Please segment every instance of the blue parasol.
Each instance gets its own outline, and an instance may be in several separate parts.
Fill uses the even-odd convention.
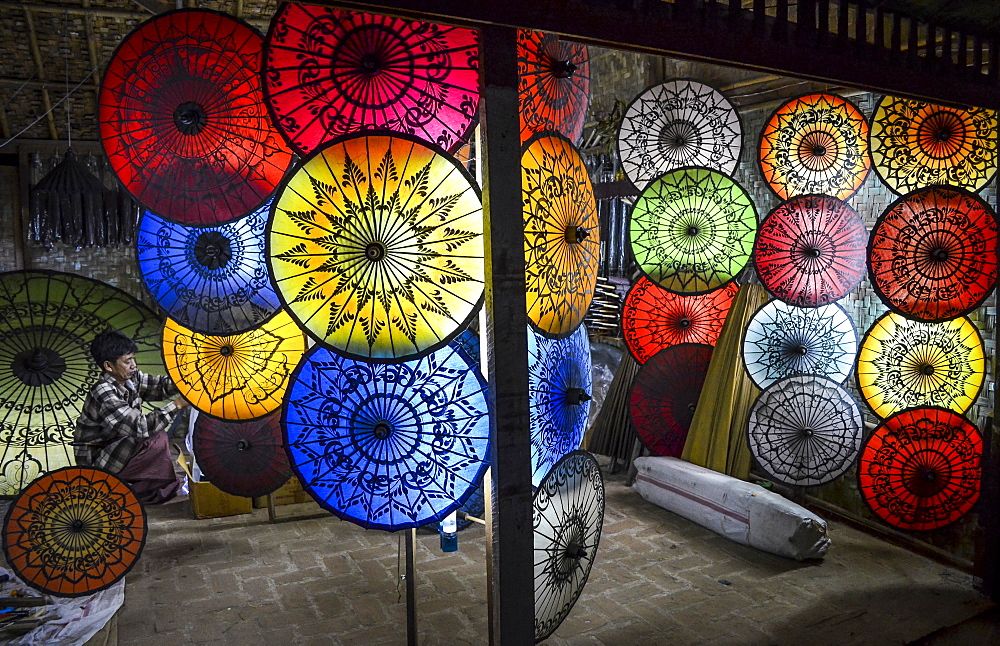
[[[192,227],[170,222],[146,210],[140,224],[137,239],[138,262],[144,283],[153,298],[169,317],[191,330],[209,335],[230,335],[247,331],[261,324],[276,312],[280,304],[266,266],[264,233],[270,202],[251,214],[224,225],[205,227]]]
[[[592,383],[590,346],[585,326],[581,325],[569,336],[563,339],[549,339],[529,329],[528,340],[532,483],[537,486],[554,464],[567,454],[579,448],[588,421]]]
[[[485,379],[458,344],[450,344],[420,359],[392,364],[374,364],[342,357],[319,345],[307,353],[293,375],[282,419],[291,465],[308,491],[319,504],[337,516],[365,527],[392,531],[436,522],[464,503],[481,480],[489,461],[489,415]]]

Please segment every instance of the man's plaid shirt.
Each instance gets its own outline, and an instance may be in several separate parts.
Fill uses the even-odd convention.
[[[132,456],[139,439],[147,437],[167,428],[177,409],[174,402],[145,415],[141,410],[143,399],[157,401],[177,396],[179,392],[168,376],[149,375],[137,370],[132,379],[120,384],[107,373],[103,373],[85,400],[75,433],[75,454],[78,465],[99,467],[118,474]]]

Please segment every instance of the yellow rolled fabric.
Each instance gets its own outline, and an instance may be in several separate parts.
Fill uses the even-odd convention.
[[[686,461],[744,480],[748,476],[751,456],[747,442],[746,423],[749,411],[759,392],[744,370],[741,359],[742,335],[751,316],[770,297],[760,284],[741,284],[724,324],[709,366],[707,375],[681,456]]]

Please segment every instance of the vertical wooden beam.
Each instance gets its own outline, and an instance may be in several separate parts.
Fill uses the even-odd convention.
[[[15,202],[13,214],[15,269],[22,270],[31,268],[25,252],[27,235],[26,224],[31,218],[29,203],[31,183],[31,157],[22,145],[19,149],[18,179],[19,185],[18,198]]]
[[[0,135],[3,139],[5,141],[11,138],[11,132],[7,115],[6,110],[2,107],[0,107]]]
[[[520,145],[517,84],[516,29],[486,24],[480,31],[483,127],[485,135],[484,198],[486,234],[486,307],[490,389],[495,412],[491,427],[493,488],[495,493],[493,540],[493,597],[492,636],[495,644],[518,646],[534,643],[533,544],[527,354],[527,325],[524,259],[524,233],[521,197]]]

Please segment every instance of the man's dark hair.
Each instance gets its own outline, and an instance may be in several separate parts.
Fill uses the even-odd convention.
[[[137,346],[129,337],[117,330],[110,329],[96,336],[91,343],[90,348],[91,354],[100,369],[107,360],[115,364],[120,357],[137,351]]]

